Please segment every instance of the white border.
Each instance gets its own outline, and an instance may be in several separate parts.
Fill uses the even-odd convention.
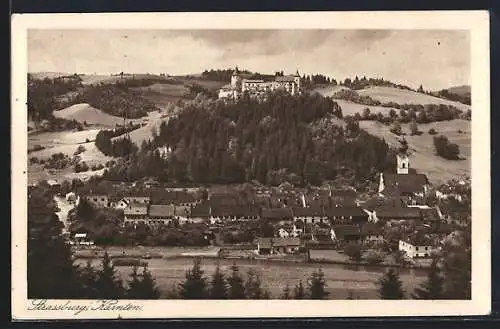
[[[13,15],[12,22],[12,185],[12,319],[46,319],[147,318],[297,317],[382,316],[486,315],[491,310],[490,205],[490,182],[489,25],[488,11],[436,11],[432,12],[339,12],[185,13],[75,14],[31,14]],[[473,217],[472,238],[473,249],[472,266],[472,301],[417,301],[413,300],[393,301],[378,300],[334,301],[179,301],[132,301],[143,306],[143,310],[139,312],[113,312],[95,311],[84,312],[76,316],[71,312],[55,311],[29,311],[26,284],[27,227],[26,215],[27,157],[27,113],[26,109],[27,87],[27,29],[42,29],[226,29],[391,29],[452,29],[469,30],[471,39],[472,129],[472,212]],[[75,301],[74,304],[92,304],[92,301]]]

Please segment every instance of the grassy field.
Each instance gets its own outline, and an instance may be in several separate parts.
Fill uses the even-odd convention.
[[[320,267],[316,264],[311,264],[264,263],[257,260],[228,260],[204,259],[201,264],[206,277],[211,276],[215,269],[217,262],[225,273],[230,273],[230,266],[235,262],[244,276],[251,267],[262,275],[263,286],[269,289],[274,298],[278,298],[287,283],[292,289],[300,279],[305,286],[311,274]],[[360,267],[329,264],[322,264],[321,267],[326,276],[328,289],[331,299],[343,299],[347,298],[349,290],[352,290],[355,296],[362,299],[377,299],[377,288],[376,281],[384,274],[384,269],[379,267]],[[192,267],[192,260],[188,258],[178,258],[174,259],[151,259],[147,260],[149,268],[154,276],[163,295],[172,287],[183,280],[186,271]],[[425,279],[425,272],[416,270],[401,270],[401,279],[406,290],[411,291]],[[120,267],[116,267],[122,280],[127,281],[132,271],[131,267]],[[96,266],[100,265],[100,260],[95,260],[91,263]],[[85,264],[85,260],[77,260],[77,264]]]
[[[66,131],[62,132],[51,132],[34,134],[30,134],[28,138],[28,147],[29,149],[37,145],[45,147],[45,149],[29,153],[29,158],[36,157],[39,159],[45,159],[50,158],[52,154],[58,153],[62,153],[71,157],[80,145],[84,147],[85,151],[79,154],[81,160],[87,162],[88,165],[104,163],[112,158],[106,156],[96,148],[94,142],[95,137],[99,131],[98,129],[87,130],[70,132]]]
[[[419,136],[404,136],[409,143],[410,153],[410,165],[418,171],[426,174],[432,183],[440,183],[465,174],[470,176],[471,168],[470,155],[471,149],[471,130],[470,121],[457,119],[457,120],[437,122],[419,125],[419,130],[424,133]],[[444,134],[450,141],[459,145],[461,154],[466,159],[454,161],[444,159],[434,154],[433,136],[428,134],[428,129],[434,128],[440,134]],[[372,134],[381,137],[385,139],[389,145],[395,146],[399,145],[399,137],[393,134],[389,131],[390,127],[374,121],[361,121],[359,126]],[[403,131],[409,134],[409,129],[407,124],[402,126]],[[458,133],[459,129],[463,133]]]
[[[342,112],[344,116],[349,115],[354,115],[357,113],[362,114],[365,108],[369,108],[370,109],[370,113],[382,113],[388,115],[389,111],[393,108],[378,106],[369,106],[351,102],[349,101],[339,99],[335,99],[335,103],[336,101],[340,106],[342,108]],[[395,109],[398,114],[399,112],[400,111]]]
[[[318,93],[325,97],[331,97],[336,93],[342,90],[348,89],[350,88],[338,85],[324,85],[317,87],[312,91]]]
[[[71,120],[75,120],[81,123],[85,122],[90,125],[94,125],[102,127],[114,127],[118,124],[123,124],[123,118],[115,116],[108,114],[85,103],[73,105],[61,110],[55,111],[53,113],[55,117],[60,118]]]
[[[154,85],[143,87],[131,88],[132,90],[140,92],[143,97],[148,100],[152,102],[157,106],[162,109],[168,107],[170,103],[174,102],[182,98],[189,93],[189,89],[181,84],[152,84]]]
[[[401,104],[423,104],[421,105],[430,104],[439,104],[452,105],[460,109],[465,110],[470,109],[470,106],[465,104],[444,99],[408,90],[400,89],[389,87],[383,87],[376,86],[356,91],[362,96],[369,96],[374,99],[383,102],[395,102]]]

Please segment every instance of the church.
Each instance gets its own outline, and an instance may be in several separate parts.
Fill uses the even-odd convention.
[[[242,74],[239,72],[238,67],[236,67],[231,77],[231,83],[223,86],[219,91],[218,98],[221,99],[231,99],[236,100],[240,98],[245,91],[253,98],[259,98],[264,97],[266,93],[278,90],[283,90],[293,95],[300,94],[302,90],[301,79],[298,70],[295,75],[279,76],[275,76],[274,81],[257,80],[244,78]]]
[[[410,168],[410,164],[408,150],[408,145],[405,139],[403,139],[397,154],[396,172],[388,172],[380,173],[380,176],[378,192],[381,197],[406,197],[412,200],[424,197],[429,189],[429,182],[427,176],[424,174],[418,173],[414,170]]]

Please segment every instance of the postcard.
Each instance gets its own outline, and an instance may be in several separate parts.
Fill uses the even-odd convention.
[[[14,15],[12,21],[12,315],[14,320],[79,319],[265,318],[480,315],[490,313],[491,293],[490,237],[489,18],[487,11],[407,12],[310,12],[39,14]]]

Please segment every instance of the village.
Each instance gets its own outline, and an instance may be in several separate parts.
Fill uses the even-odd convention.
[[[106,182],[77,189],[62,195],[67,203],[76,209],[83,201],[95,209],[110,209],[119,213],[122,230],[138,230],[146,228],[151,232],[173,229],[187,230],[195,226],[203,232],[204,246],[219,247],[213,257],[305,262],[324,262],[381,265],[401,265],[411,267],[425,267],[429,265],[433,257],[439,254],[442,246],[458,237],[470,227],[470,185],[465,179],[456,181],[454,185],[445,184],[437,188],[431,186],[425,175],[411,170],[406,145],[403,141],[398,154],[394,173],[379,173],[378,193],[370,197],[359,195],[353,188],[297,188],[287,183],[274,187],[246,185],[233,191],[219,192],[204,188],[170,189],[151,179],[135,183],[115,182]],[[100,247],[93,240],[93,232],[70,230],[67,234],[69,242],[76,251]],[[48,182],[54,191],[61,193],[61,183]],[[176,245],[182,247],[182,241]]]

